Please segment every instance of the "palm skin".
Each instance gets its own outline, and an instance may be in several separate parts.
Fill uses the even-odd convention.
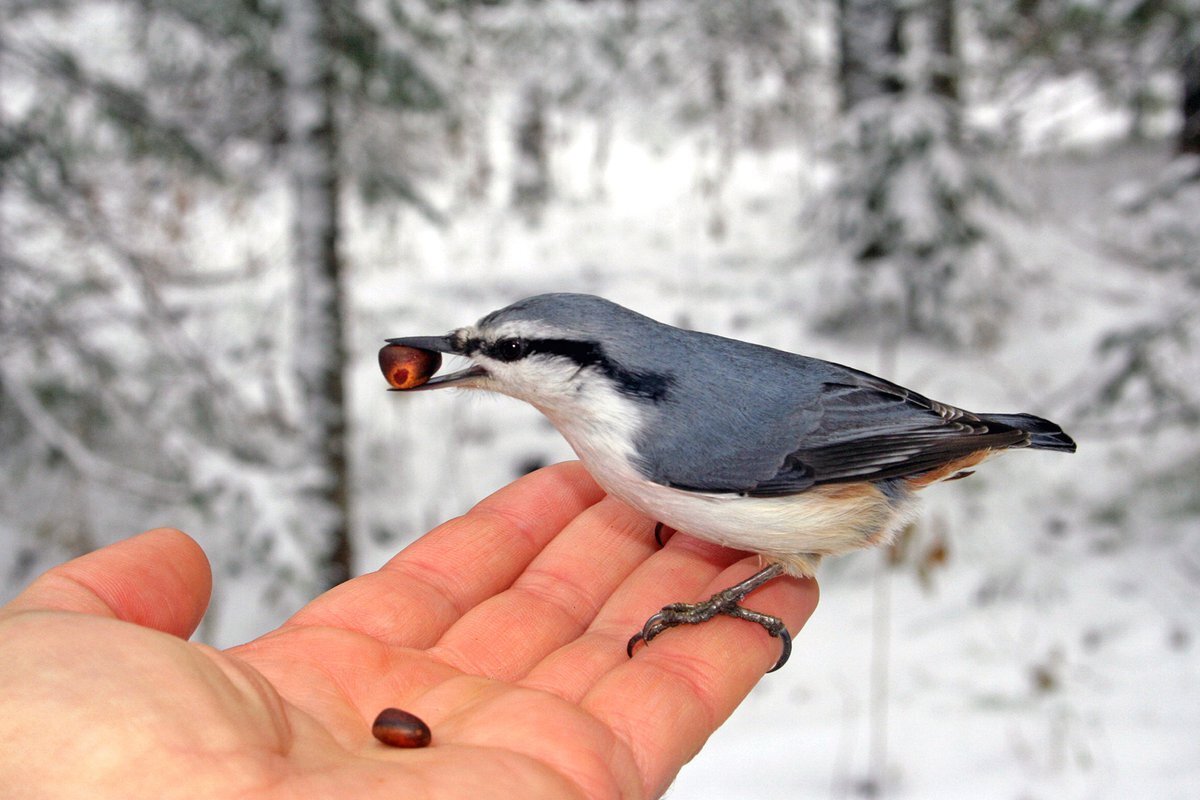
[[[627,659],[624,643],[649,611],[678,596],[703,597],[752,573],[758,561],[680,535],[659,551],[653,543],[652,523],[602,493],[579,465],[570,462],[528,475],[420,539],[378,571],[347,582],[313,601],[279,629],[226,652],[185,641],[204,614],[211,582],[207,561],[195,542],[175,530],[151,531],[52,569],[0,612],[0,742],[0,796],[235,797],[641,798],[658,796],[777,658],[779,642],[754,625],[727,618],[670,632]],[[410,710],[431,725],[433,745],[404,751],[383,746],[369,732],[374,715],[388,705]],[[795,632],[818,600],[814,582],[786,578],[753,594],[752,606],[783,617]]]

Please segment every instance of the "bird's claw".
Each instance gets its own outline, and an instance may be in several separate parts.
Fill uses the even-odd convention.
[[[777,637],[781,639],[781,653],[779,658],[775,664],[766,672],[770,673],[776,671],[784,666],[790,658],[792,650],[792,638],[786,627],[782,627]]]
[[[676,603],[665,606],[646,621],[642,629],[627,642],[627,654],[631,657],[638,642],[648,643],[667,629],[684,624],[698,624],[722,614],[760,624],[773,637],[781,639],[782,651],[780,657],[768,672],[775,672],[788,661],[792,650],[792,639],[783,621],[777,617],[741,607],[738,603],[745,595],[775,575],[765,576],[765,570],[747,581],[718,593],[706,601],[692,604]]]
[[[627,645],[627,656],[632,657],[635,646],[640,642],[648,643],[668,628],[683,623],[678,621],[670,621],[666,615],[675,607],[683,604],[674,604],[664,607],[661,611],[653,615],[647,620],[642,629],[631,638]]]
[[[768,674],[778,670],[786,664],[790,657],[792,650],[792,638],[786,627],[781,623],[777,632],[768,631],[771,635],[781,640],[781,653],[775,664],[767,671]]]

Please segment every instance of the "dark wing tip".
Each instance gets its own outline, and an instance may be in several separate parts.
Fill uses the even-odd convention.
[[[1074,452],[1078,449],[1075,441],[1056,424],[1046,419],[1030,414],[980,414],[980,418],[987,423],[997,423],[1029,433],[1029,447],[1033,449],[1041,449],[1064,452]]]

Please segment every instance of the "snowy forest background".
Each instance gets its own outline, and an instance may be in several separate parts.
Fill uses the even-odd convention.
[[[850,363],[969,409],[1034,412],[1061,422],[1081,445],[1075,457],[1020,452],[928,495],[924,514],[891,551],[852,556],[825,566],[822,602],[787,669],[768,677],[675,784],[672,797],[1180,798],[1200,795],[1200,257],[1200,3],[1196,0],[200,0],[0,0],[0,600],[52,564],[154,525],[175,525],[197,536],[215,565],[217,591],[200,637],[225,646],[271,628],[323,587],[379,565],[411,539],[529,469],[571,456],[548,424],[518,402],[454,394],[387,395],[374,357],[385,336],[442,333],[522,296],[551,289],[596,292],[665,321]]]

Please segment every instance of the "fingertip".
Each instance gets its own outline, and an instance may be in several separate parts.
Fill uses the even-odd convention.
[[[128,541],[140,540],[158,552],[163,566],[173,571],[181,584],[188,588],[188,593],[200,602],[198,609],[194,609],[197,624],[206,609],[211,596],[213,578],[211,564],[200,544],[193,537],[178,529],[170,527],[163,527],[149,530],[131,537]]]
[[[130,602],[121,609],[129,615],[121,617],[132,622],[186,638],[192,634],[206,611],[211,597],[212,585],[211,565],[203,549],[193,537],[176,528],[165,527],[150,530],[130,538],[123,543],[138,548],[136,568],[141,581],[129,595]]]
[[[108,616],[182,637],[190,636],[205,612],[211,594],[212,576],[208,559],[196,541],[175,528],[157,528],[122,540],[53,568],[38,578],[9,605],[10,610],[59,610]]]
[[[207,556],[200,545],[193,537],[179,529],[172,527],[158,527],[134,534],[121,542],[126,544],[136,542],[166,551],[170,551],[175,558],[192,562],[206,570],[209,568]]]
[[[130,541],[138,539],[161,539],[165,541],[172,541],[184,546],[193,545],[203,556],[203,552],[193,537],[179,529],[172,527],[157,527],[131,536],[125,541]]]

